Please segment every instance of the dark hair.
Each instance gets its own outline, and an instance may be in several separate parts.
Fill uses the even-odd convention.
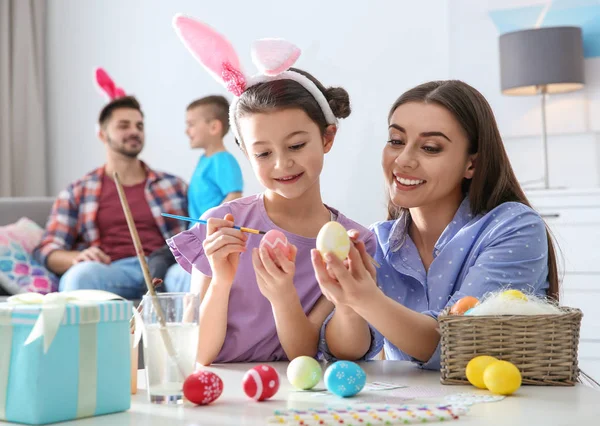
[[[201,98],[194,101],[188,105],[187,110],[188,111],[201,106],[210,106],[210,117],[206,117],[208,121],[215,119],[219,120],[222,125],[222,136],[225,136],[229,130],[230,126],[229,121],[229,103],[227,99],[220,95],[213,95]]]
[[[298,82],[288,79],[283,79],[263,83],[252,86],[242,94],[238,102],[235,114],[235,120],[249,114],[260,113],[284,109],[298,108],[303,110],[318,126],[323,134],[328,125],[323,112],[313,95]],[[338,87],[325,88],[317,79],[307,72],[292,67],[290,70],[299,73],[311,80],[324,95],[330,106],[335,118],[347,118],[351,112],[349,96],[345,89]],[[241,141],[235,141],[239,145]]]
[[[531,206],[517,180],[504,147],[492,109],[483,95],[473,87],[461,81],[448,80],[424,83],[406,92],[397,99],[391,108],[388,118],[389,123],[395,110],[401,105],[411,102],[427,103],[440,105],[452,114],[466,133],[469,143],[468,154],[478,154],[473,179],[463,179],[462,187],[463,193],[469,197],[471,212],[475,215],[489,211],[503,203],[512,201]],[[554,245],[550,232],[546,229],[548,245],[548,278],[549,284],[548,295],[558,300],[559,283]],[[388,200],[388,220],[394,220],[407,213],[404,209],[398,207]]]
[[[100,113],[99,117],[98,122],[101,127],[104,127],[110,119],[114,111],[118,109],[134,109],[140,112],[143,118],[143,113],[140,105],[136,98],[132,96],[125,96],[113,100],[105,106],[103,108]]]

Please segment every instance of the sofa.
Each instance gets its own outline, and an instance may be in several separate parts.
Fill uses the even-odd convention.
[[[45,227],[46,222],[55,198],[51,197],[33,197],[11,198],[0,198],[0,227],[15,222],[22,217],[27,217],[43,227]]]

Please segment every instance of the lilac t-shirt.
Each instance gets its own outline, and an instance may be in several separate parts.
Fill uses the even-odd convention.
[[[259,290],[252,262],[252,249],[259,246],[262,235],[248,234],[247,251],[241,254],[238,268],[230,293],[226,335],[222,349],[214,362],[269,362],[287,359],[279,340],[270,303]],[[316,245],[316,239],[303,237],[287,232],[273,223],[265,211],[263,194],[258,194],[227,203],[209,210],[201,218],[206,220],[211,217],[222,218],[229,213],[233,214],[235,224],[264,231],[275,229],[282,231],[291,243],[297,247],[296,268],[294,283],[301,304],[305,313],[309,313],[322,294],[317,282],[311,260],[310,252]],[[191,274],[192,266],[207,276],[212,276],[210,265],[204,253],[202,244],[206,235],[206,225],[198,224],[189,229],[176,235],[167,241],[178,263]],[[357,229],[360,233],[360,239],[365,241],[368,252],[373,256],[376,246],[376,240],[374,234],[366,228],[347,218],[337,211],[328,207],[346,229]]]

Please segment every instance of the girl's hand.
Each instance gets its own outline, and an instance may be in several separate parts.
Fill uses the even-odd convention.
[[[223,219],[209,218],[207,222],[207,236],[203,244],[204,251],[209,261],[213,275],[213,280],[230,284],[232,284],[238,267],[240,254],[246,250],[246,246],[247,236],[239,230],[233,228],[234,224],[234,218],[231,214],[227,214]]]
[[[343,262],[332,253],[328,253],[323,257],[318,250],[314,249],[311,252],[312,261],[322,293],[338,308],[355,308],[360,302],[376,294],[379,290],[376,283],[376,273],[374,268],[371,264],[363,242],[356,242],[356,246],[351,246],[347,261]]]
[[[276,256],[277,263],[273,260],[267,251],[264,247],[253,249],[252,258],[258,285],[261,292],[269,301],[273,305],[281,302],[287,300],[297,294],[295,290],[293,281],[295,272],[295,262],[297,249],[294,245],[290,244],[291,260],[286,257],[278,247],[273,250]]]

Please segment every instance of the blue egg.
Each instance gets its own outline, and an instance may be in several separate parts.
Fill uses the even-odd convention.
[[[465,316],[470,315],[472,315],[473,308],[469,309],[464,313]]]
[[[366,383],[366,374],[362,368],[357,364],[349,361],[337,361],[327,368],[324,378],[325,385],[329,391],[338,396],[343,397],[349,397],[355,395],[363,389]]]

